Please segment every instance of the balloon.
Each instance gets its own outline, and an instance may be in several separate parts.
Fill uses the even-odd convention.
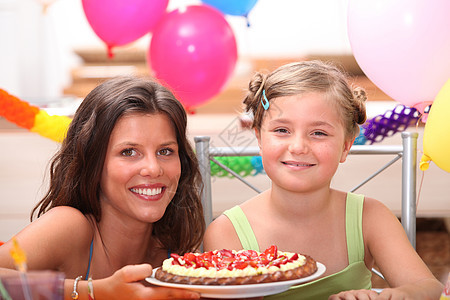
[[[229,0],[225,1],[221,0],[202,0],[203,3],[210,5],[218,9],[225,14],[230,15],[243,16],[247,17],[248,14],[255,5],[258,0]]]
[[[84,12],[90,25],[98,37],[106,43],[110,57],[112,56],[112,47],[119,46],[125,45],[138,39],[151,31],[160,20],[165,13],[169,0],[82,0]]]
[[[428,119],[425,125],[423,142],[424,152],[419,166],[422,171],[428,170],[430,160],[434,161],[437,166],[450,173],[450,140],[449,136],[450,128],[450,78],[439,92],[434,101],[429,112]]]
[[[450,1],[446,0],[425,1],[421,0],[349,0],[348,11],[348,34],[352,50],[357,62],[369,79],[382,90],[396,101],[411,107],[422,102],[433,101],[442,86],[450,76]]]
[[[222,14],[214,8],[204,5],[192,5],[172,11],[165,16],[154,30],[148,54],[148,60],[155,76],[161,81],[166,83],[174,92],[178,98],[188,109],[206,102],[223,88],[233,71],[237,60],[237,48],[234,33]]]

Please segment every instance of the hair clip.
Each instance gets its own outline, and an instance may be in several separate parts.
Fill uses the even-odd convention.
[[[265,111],[266,110],[268,109],[270,104],[269,103],[269,102],[265,94],[265,90],[263,88],[263,94],[261,99],[261,103]]]

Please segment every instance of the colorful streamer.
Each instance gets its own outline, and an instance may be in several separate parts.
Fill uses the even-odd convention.
[[[71,120],[71,118],[64,116],[51,116],[44,110],[42,110],[38,107],[32,105],[8,93],[4,90],[0,88],[0,116],[20,127],[24,128],[60,143],[64,138]]]
[[[35,132],[45,137],[53,140],[60,143],[62,142],[65,136],[67,130],[70,124],[71,120],[69,117],[56,115],[52,116],[48,115],[46,111],[40,110],[38,114],[37,114],[35,118],[35,122],[34,126],[30,130],[31,132]]]
[[[16,97],[7,93],[5,90],[0,89],[0,116],[2,116],[9,121],[17,125],[26,129],[31,129],[34,125],[35,115],[39,112],[39,108],[31,105],[24,101],[23,101]]]

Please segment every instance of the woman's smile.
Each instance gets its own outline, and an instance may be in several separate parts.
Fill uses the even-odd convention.
[[[131,192],[135,194],[139,197],[146,200],[155,201],[159,200],[162,198],[166,188],[165,186],[156,186],[150,187],[141,186],[137,187],[134,187],[130,189]]]

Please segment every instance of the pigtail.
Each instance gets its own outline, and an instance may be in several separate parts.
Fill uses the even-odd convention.
[[[263,74],[259,73],[256,73],[253,77],[249,83],[248,87],[248,91],[246,96],[243,101],[245,105],[246,112],[249,112],[255,114],[256,110],[257,110],[258,98],[262,96],[262,92],[264,84],[265,79]]]
[[[263,109],[261,105],[261,98],[263,93],[264,87],[267,77],[267,75],[257,72],[253,77],[249,83],[248,90],[247,94],[243,101],[245,107],[245,111],[252,116],[253,120],[252,128],[259,128],[260,126],[263,113]]]

